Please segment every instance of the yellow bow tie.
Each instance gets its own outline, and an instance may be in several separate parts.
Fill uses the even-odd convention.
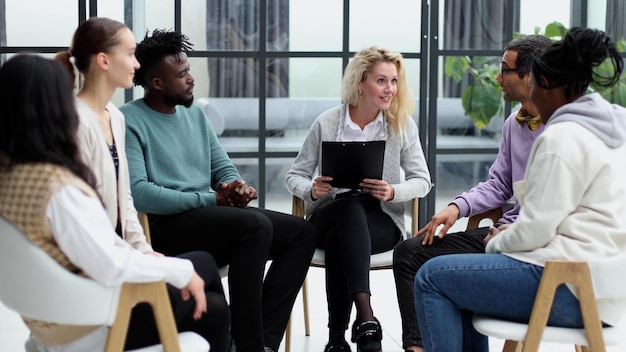
[[[518,122],[522,127],[525,123],[531,131],[535,131],[541,126],[542,122],[540,116],[538,115],[534,117],[527,116],[527,112],[523,107],[518,113],[516,116],[517,123]]]

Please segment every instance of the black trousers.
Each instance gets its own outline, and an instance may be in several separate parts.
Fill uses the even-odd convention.
[[[193,319],[193,314],[195,307],[195,301],[192,297],[185,301],[181,297],[180,290],[170,285],[167,287],[178,331],[193,331],[204,337],[210,343],[211,351],[224,352],[229,351],[230,343],[229,330],[230,326],[229,309],[225,298],[220,276],[214,260],[211,255],[205,252],[196,251],[179,255],[178,257],[191,260],[196,271],[205,283],[205,293],[207,301],[207,312],[198,320]],[[132,349],[159,343],[159,338],[151,307],[146,303],[142,303],[133,308],[127,336],[125,349]]]
[[[414,299],[414,281],[416,273],[427,260],[441,255],[463,253],[484,253],[485,249],[483,239],[489,232],[488,226],[463,232],[449,233],[442,239],[435,237],[433,244],[422,246],[423,235],[400,242],[394,249],[393,269],[402,324],[402,332],[403,348],[410,346],[423,346],[417,320]]]
[[[352,307],[352,297],[355,293],[364,292],[371,294],[369,276],[370,255],[392,249],[398,242],[401,236],[401,232],[392,220],[380,207],[380,201],[368,195],[338,199],[318,209],[311,217],[310,222],[314,225],[317,242],[317,247],[325,249],[326,285],[329,319],[328,327],[332,330],[347,329]]]
[[[228,277],[231,320],[231,336],[239,352],[262,351],[264,345],[278,350],[295,300],[308,270],[314,250],[314,239],[311,225],[301,218],[286,214],[258,208],[241,208],[225,206],[213,206],[195,209],[174,215],[164,216],[149,215],[153,248],[166,254],[176,254],[194,250],[206,251],[212,254],[218,266],[230,265]],[[264,280],[267,259],[273,260]]]

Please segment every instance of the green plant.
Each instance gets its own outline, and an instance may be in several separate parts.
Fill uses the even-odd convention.
[[[496,115],[502,117],[503,107],[502,90],[496,78],[500,71],[499,63],[494,62],[493,58],[461,56],[448,56],[445,61],[445,75],[451,77],[458,84],[466,75],[470,75],[470,84],[463,90],[461,98],[463,109],[477,128],[481,129],[487,126]],[[597,90],[606,100],[619,105],[626,106],[626,72],[624,72],[618,83],[608,89]],[[558,22],[552,22],[545,27],[544,35],[554,40],[562,39],[569,29]],[[607,61],[594,69],[597,74],[607,77],[613,73],[611,63]],[[626,51],[626,40],[622,39],[617,42],[618,51],[622,52]],[[540,27],[535,27],[534,34],[540,34]],[[524,34],[516,33],[514,37],[524,36]],[[593,87],[589,90],[593,91]]]
[[[487,126],[491,120],[502,108],[502,91],[500,86],[496,79],[499,72],[499,66],[490,63],[490,58],[483,57],[455,56],[451,56],[446,59],[445,66],[445,72],[448,77],[452,77],[455,82],[459,83],[468,72],[471,76],[471,83],[463,90],[461,99],[463,108],[465,112],[473,122],[475,126],[481,129]]]

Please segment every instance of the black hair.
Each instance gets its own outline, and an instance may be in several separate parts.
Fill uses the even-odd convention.
[[[192,51],[193,44],[189,43],[189,38],[185,35],[177,32],[155,29],[150,36],[147,32],[144,38],[137,46],[135,55],[141,67],[135,73],[134,80],[136,86],[148,87],[154,67],[160,64],[166,56],[183,53],[187,54]]]
[[[70,76],[58,62],[31,54],[20,54],[8,60],[0,69],[0,126],[0,155],[3,159],[3,166],[10,168],[17,164],[41,162],[54,164],[67,168],[91,186],[95,187],[95,178],[86,164],[80,159],[77,139],[76,135],[79,121],[78,115],[74,107],[74,98]]]
[[[549,38],[542,35],[526,35],[512,40],[505,45],[505,50],[517,51],[516,67],[519,71],[520,78],[531,71],[533,59],[533,54],[544,49],[552,44],[554,42]]]
[[[565,96],[569,99],[584,94],[590,85],[595,88],[604,88],[609,87],[617,83],[623,70],[623,60],[616,47],[605,32],[595,29],[572,27],[563,39],[551,45],[542,52],[535,55],[532,70],[535,79],[542,88],[549,89],[560,87],[565,87]],[[594,71],[595,67],[601,65],[606,59],[610,60],[614,70],[607,76],[601,75]],[[540,81],[542,75],[549,83]]]

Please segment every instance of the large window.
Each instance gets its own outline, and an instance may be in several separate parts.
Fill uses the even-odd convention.
[[[290,212],[290,198],[284,186],[284,175],[290,166],[311,123],[319,113],[340,103],[340,83],[343,69],[352,55],[365,46],[376,45],[404,53],[411,86],[417,102],[414,116],[436,188],[420,203],[420,223],[424,224],[430,216],[450,202],[455,195],[484,180],[497,152],[503,118],[515,107],[508,103],[484,126],[478,126],[469,118],[460,103],[462,91],[472,82],[468,75],[458,82],[445,75],[445,65],[449,57],[468,56],[475,65],[498,63],[505,43],[518,33],[528,34],[543,30],[547,24],[557,21],[568,27],[577,25],[601,28],[620,38],[626,33],[624,1],[608,0],[594,1],[592,7],[589,0],[470,0],[396,0],[392,4],[371,0],[328,0],[306,1],[274,0],[69,0],[0,0],[0,60],[21,51],[37,52],[48,56],[69,46],[72,34],[79,22],[91,16],[107,16],[124,22],[132,28],[138,41],[148,32],[156,28],[177,30],[187,34],[195,46],[190,63],[196,80],[195,91],[196,103],[204,109],[219,135],[220,140],[247,181],[258,189],[260,197],[255,205]],[[114,102],[118,105],[142,96],[142,89],[115,92]]]

